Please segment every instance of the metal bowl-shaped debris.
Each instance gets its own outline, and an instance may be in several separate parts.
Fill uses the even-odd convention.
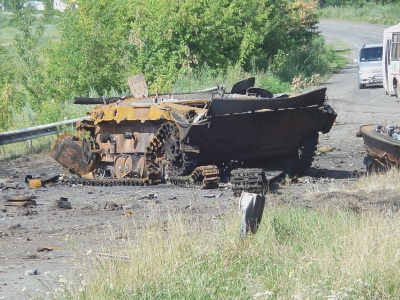
[[[11,195],[7,194],[9,195],[4,195],[3,198],[8,201],[28,201],[36,198],[36,196],[32,195]]]
[[[36,201],[31,199],[35,199],[37,197],[33,195],[6,195],[2,197],[6,200],[4,204],[6,206],[27,206],[36,205]]]

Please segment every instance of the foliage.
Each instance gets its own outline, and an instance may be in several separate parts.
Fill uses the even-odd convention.
[[[130,21],[126,13],[127,9],[122,0],[118,5],[109,1],[84,0],[79,3],[79,10],[67,10],[63,15],[61,24],[62,38],[61,42],[53,45],[47,49],[49,57],[49,78],[58,83],[52,91],[55,98],[70,98],[74,96],[85,95],[92,89],[103,95],[111,87],[117,88],[126,82],[127,75],[126,68],[126,39],[129,33],[129,27]]]
[[[397,3],[382,5],[377,5],[374,3],[369,3],[359,7],[350,7],[328,6],[325,7],[319,11],[321,18],[327,18],[347,20],[358,21],[368,23],[381,24],[394,25],[399,23],[400,5]]]
[[[319,0],[319,5],[321,8],[333,6],[340,7],[362,7],[366,5],[372,4],[373,5],[382,5],[393,4],[398,3],[398,0]]]
[[[39,40],[43,34],[44,29],[43,25],[38,24],[35,28],[35,17],[32,16],[31,12],[32,12],[31,8],[18,11],[16,14],[17,25],[20,32],[16,34],[14,45],[18,54],[21,64],[20,64],[16,74],[20,84],[22,85],[28,99],[32,104],[35,110],[40,108],[40,101],[46,97],[46,93],[44,76],[44,71],[42,57],[40,53]]]
[[[132,64],[133,73],[144,71],[152,86],[162,90],[169,88],[177,74],[187,74],[193,69],[206,64],[215,70],[225,70],[228,66],[238,63],[246,71],[253,69],[266,69],[270,58],[280,49],[286,51],[307,44],[316,34],[312,27],[318,22],[313,2],[287,1],[268,0],[268,1],[255,0],[243,2],[239,0],[227,1],[223,0],[215,1],[204,0],[198,1],[188,1],[182,6],[180,1],[158,2],[139,5],[139,0],[133,5],[135,9],[133,15],[138,16],[133,22],[130,40],[132,44],[132,52],[135,58]]]
[[[81,0],[78,10],[71,10],[64,15],[62,23],[63,40],[50,51],[50,75],[68,83],[70,94],[86,93],[91,88],[102,94],[111,87],[118,88],[126,85],[126,78],[133,74],[144,73],[152,92],[157,89],[161,92],[168,91],[179,76],[185,76],[194,70],[206,64],[218,72],[226,70],[228,66],[238,63],[245,71],[267,68],[269,59],[280,49],[287,51],[306,45],[317,35],[313,27],[318,22],[314,2],[267,0],[253,0],[245,2],[238,0],[229,1],[225,0],[212,1],[208,0],[194,1],[151,1],[147,2],[119,0],[118,4],[107,1]],[[59,91],[59,97],[67,97],[66,91]]]
[[[307,78],[311,77],[315,73],[323,74],[329,71],[329,64],[328,64],[331,53],[325,46],[324,38],[320,37],[319,38],[315,38],[308,44],[303,45],[287,52],[280,49],[273,59],[270,66],[271,70],[281,78],[286,81],[291,81],[296,76],[300,75]]]
[[[10,102],[11,96],[11,87],[7,84],[0,89],[0,132],[3,131],[10,126],[11,122],[11,100]]]
[[[21,9],[23,5],[26,1],[24,0],[7,0],[5,4],[7,6],[5,7],[10,7],[13,11],[17,11]]]
[[[308,210],[288,205],[269,205],[268,213],[264,213],[261,225],[256,235],[238,238],[241,216],[235,211],[225,211],[222,219],[209,218],[184,220],[181,215],[170,215],[167,221],[157,222],[157,215],[150,225],[140,224],[140,229],[127,225],[124,231],[124,243],[109,242],[117,238],[121,233],[104,238],[103,253],[112,253],[112,259],[96,255],[96,251],[84,252],[78,248],[71,237],[67,239],[74,249],[80,264],[91,266],[92,270],[77,277],[74,283],[66,283],[53,297],[59,299],[340,299],[396,299],[400,291],[400,286],[396,284],[400,275],[398,250],[400,243],[398,238],[400,221],[399,214],[389,218],[384,215],[365,212],[359,213],[351,212],[344,206],[331,209]]]
[[[183,1],[175,0],[167,2],[159,0],[148,1],[130,0],[107,1],[81,0],[78,9],[69,9],[55,17],[51,16],[50,1],[46,1],[45,18],[38,20],[33,17],[31,8],[20,10],[15,14],[14,22],[19,31],[13,44],[4,49],[4,63],[0,68],[0,84],[10,83],[12,109],[19,114],[23,106],[29,104],[34,111],[37,124],[53,122],[67,116],[77,113],[69,104],[74,96],[85,96],[91,93],[97,96],[106,96],[110,93],[126,94],[128,76],[144,72],[151,91],[168,92],[173,88],[177,92],[184,83],[190,89],[209,87],[219,83],[229,85],[244,78],[256,75],[258,82],[266,83],[269,90],[276,92],[287,91],[293,75],[311,76],[312,69],[297,62],[304,58],[313,42],[318,36],[314,28],[318,21],[314,1],[303,1],[253,0],[245,2],[238,0],[217,0]],[[51,24],[44,24],[57,36],[58,32],[53,28],[60,28],[61,38],[43,39],[43,21]],[[195,80],[207,65],[206,81],[202,86]],[[279,53],[288,53],[295,58],[274,62]],[[293,69],[287,74],[278,70],[279,64]],[[320,58],[320,66],[328,60]],[[318,51],[324,48],[313,47]]]
[[[54,0],[43,0],[43,1],[45,8],[44,12],[43,13],[44,17],[47,22],[51,22],[52,21],[52,17],[55,15],[54,4]]]

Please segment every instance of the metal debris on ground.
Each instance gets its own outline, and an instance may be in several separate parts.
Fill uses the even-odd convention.
[[[245,235],[250,232],[254,235],[257,231],[262,218],[265,202],[265,196],[261,194],[250,193],[246,192],[242,192],[241,196],[239,200],[239,206],[243,212],[242,223],[240,231],[240,236]]]
[[[29,186],[32,188],[37,188],[42,186],[42,182],[41,179],[33,179],[29,181]]]
[[[132,211],[130,206],[122,206],[124,215],[126,217],[131,217],[132,215]]]
[[[62,197],[60,199],[55,201],[55,206],[62,209],[72,209],[72,206],[70,201],[68,201],[68,198]]]
[[[367,155],[364,159],[364,163],[366,167],[367,173],[385,171],[391,167],[400,167],[400,159],[398,154],[400,149],[400,127],[396,125],[386,124],[387,123],[380,125],[365,125],[361,126],[360,130],[364,143],[366,149]]]
[[[31,188],[36,188],[40,187],[49,183],[54,183],[58,181],[60,177],[60,175],[54,175],[46,176],[42,175],[36,176],[30,175],[26,175],[25,178],[25,182],[28,183]]]
[[[335,148],[331,146],[327,145],[329,146],[321,147],[317,148],[317,151],[322,153],[333,152],[331,151],[335,150]]]
[[[37,197],[33,195],[6,195],[2,197],[6,200],[5,201],[4,205],[7,206],[25,206],[23,207],[31,206],[35,206],[37,201],[33,200]]]
[[[12,181],[14,180],[6,179],[0,179],[0,189],[18,189],[23,188],[19,183]]]
[[[46,252],[58,250],[64,250],[64,248],[58,247],[50,247],[47,246],[43,247],[39,248],[38,247],[37,252]]]
[[[204,197],[209,198],[216,198],[216,195],[214,194],[205,194]]]
[[[40,272],[36,269],[34,270],[27,270],[24,274],[25,276],[32,275],[38,275],[42,273]]]

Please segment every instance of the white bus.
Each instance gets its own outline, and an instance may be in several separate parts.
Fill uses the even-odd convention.
[[[383,51],[382,58],[383,66],[382,64],[383,72],[383,86],[385,90],[385,93],[393,96],[400,97],[400,23],[384,30],[383,39]]]

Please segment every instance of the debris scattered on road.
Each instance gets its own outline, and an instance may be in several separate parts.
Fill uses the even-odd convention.
[[[29,186],[32,188],[37,188],[42,186],[42,182],[41,179],[33,179],[29,181]]]
[[[55,201],[55,205],[57,208],[66,209],[72,209],[72,206],[70,201],[68,201],[68,198],[62,197],[60,199]]]
[[[327,145],[329,146],[321,147],[320,146],[317,150],[317,151],[322,153],[331,152],[334,150],[335,150],[335,148],[331,146]]]
[[[34,270],[28,270],[24,273],[26,277],[27,276],[34,275],[38,275],[41,273],[36,269]]]
[[[205,194],[204,197],[209,198],[216,198],[216,195],[214,194]]]
[[[14,180],[6,179],[0,179],[0,190],[5,189],[19,189],[23,188],[19,183],[12,181]]]
[[[132,211],[130,206],[122,206],[124,215],[126,217],[131,217],[132,215]]]
[[[103,207],[104,210],[111,211],[120,210],[122,209],[122,205],[120,205],[115,202],[111,201],[107,201]]]
[[[38,247],[37,252],[46,252],[58,250],[64,250],[64,248],[58,247],[50,247],[47,246],[43,247],[39,248]]]
[[[261,194],[250,193],[246,192],[242,192],[241,196],[239,200],[239,208],[243,210],[242,225],[240,231],[240,236],[243,236],[250,232],[254,234],[257,232],[262,216],[265,204],[265,196]]]
[[[55,175],[53,174],[49,176],[44,175],[46,174],[42,174],[37,176],[30,175],[26,175],[25,178],[25,182],[28,183],[31,188],[37,188],[45,185],[49,183],[54,183],[60,180],[60,175]]]
[[[36,201],[34,199],[37,197],[33,195],[13,195],[8,194],[3,196],[3,198],[6,200],[4,204],[6,206],[19,206],[23,207],[34,206],[36,205]]]

